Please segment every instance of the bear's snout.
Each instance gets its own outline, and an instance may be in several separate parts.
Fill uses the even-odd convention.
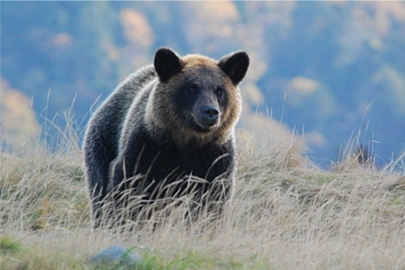
[[[212,106],[206,106],[202,108],[202,115],[208,123],[209,122],[215,124],[218,118],[219,114],[219,113],[218,109]]]
[[[200,109],[198,113],[194,116],[195,121],[198,125],[199,126],[205,130],[209,130],[220,124],[219,123],[220,117],[220,113],[219,109],[215,106],[211,105],[207,106],[205,106]]]

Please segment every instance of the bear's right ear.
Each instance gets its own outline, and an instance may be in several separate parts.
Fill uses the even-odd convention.
[[[179,56],[173,51],[171,49],[165,48],[161,48],[156,51],[154,61],[154,66],[157,74],[162,82],[166,82],[173,76],[181,71],[183,66],[183,63]]]

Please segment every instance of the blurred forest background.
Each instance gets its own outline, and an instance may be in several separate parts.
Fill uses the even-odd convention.
[[[348,143],[353,140],[365,145],[376,155],[378,163],[382,164],[398,157],[405,150],[405,2],[365,2],[325,1],[245,2],[234,1],[214,2],[100,2],[53,1],[39,2],[7,2],[1,1],[1,74],[0,133],[4,145],[12,149],[43,133],[51,134],[56,125],[62,127],[70,116],[74,118],[73,124],[81,137],[90,115],[123,79],[138,68],[151,62],[156,48],[163,46],[171,47],[180,54],[201,53],[217,59],[235,50],[245,50],[250,54],[251,64],[247,77],[241,86],[244,100],[244,111],[239,127],[264,133],[293,131],[299,139],[305,142],[307,153],[316,163],[325,168],[337,160]]]

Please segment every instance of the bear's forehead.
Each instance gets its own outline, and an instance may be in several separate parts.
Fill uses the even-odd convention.
[[[214,68],[218,67],[217,65],[217,61],[215,61],[215,60],[205,56],[199,55],[193,54],[195,55],[187,55],[183,57],[184,68],[195,68],[204,66],[205,67],[209,67]]]
[[[184,64],[181,77],[186,81],[190,82],[190,81],[203,83],[204,84],[226,84],[225,80],[226,76],[225,74],[218,65],[216,61],[210,58],[204,56],[198,55],[188,55],[183,58],[183,62]]]
[[[197,83],[203,85],[209,86],[226,85],[227,81],[226,77],[219,67],[201,66],[197,66],[188,69],[184,69],[182,73],[183,82],[188,83]]]

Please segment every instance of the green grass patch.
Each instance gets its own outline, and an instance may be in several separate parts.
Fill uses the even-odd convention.
[[[17,252],[21,250],[21,243],[18,241],[13,239],[9,236],[1,236],[0,239],[0,253],[2,254],[9,253],[13,253]]]

